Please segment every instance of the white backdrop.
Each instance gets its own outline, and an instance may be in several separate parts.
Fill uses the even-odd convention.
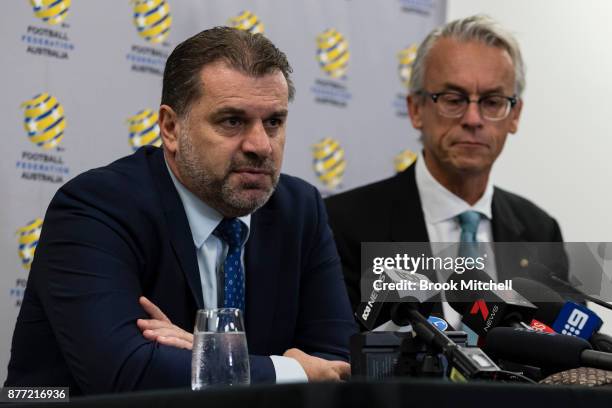
[[[527,67],[527,85],[521,123],[517,134],[509,137],[504,151],[493,170],[496,184],[530,198],[549,212],[559,221],[565,240],[571,242],[612,242],[612,190],[608,192],[606,179],[612,174],[612,97],[612,48],[610,44],[612,29],[609,19],[612,14],[612,2],[605,0],[574,1],[568,0],[524,0],[502,1],[478,0],[448,0],[447,21],[478,13],[485,13],[498,20],[514,32],[519,40]],[[612,314],[597,306],[589,305],[607,322],[602,330],[612,335]]]

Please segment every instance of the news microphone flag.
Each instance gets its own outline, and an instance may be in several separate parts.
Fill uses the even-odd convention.
[[[597,316],[593,311],[582,305],[572,302],[566,302],[560,312],[552,327],[557,333],[579,337],[586,340],[590,339],[592,335],[600,329],[603,323],[602,319]]]

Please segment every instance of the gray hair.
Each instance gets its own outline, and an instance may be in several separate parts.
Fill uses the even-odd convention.
[[[515,37],[495,20],[485,15],[475,15],[466,18],[455,20],[433,30],[424,40],[418,48],[417,54],[412,66],[412,73],[409,84],[410,92],[415,93],[423,90],[424,84],[424,78],[427,56],[439,38],[452,38],[462,42],[473,41],[478,41],[490,46],[501,48],[508,52],[513,63],[515,74],[515,93],[520,98],[525,87],[525,68],[518,43]]]

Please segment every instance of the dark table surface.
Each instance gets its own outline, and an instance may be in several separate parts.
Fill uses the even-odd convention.
[[[39,407],[47,406],[58,407],[67,406],[88,408],[101,407],[188,407],[224,408],[243,407],[275,407],[279,406],[316,408],[337,407],[366,407],[370,408],[387,407],[466,407],[521,408],[530,406],[563,407],[612,407],[612,387],[559,386],[499,383],[468,383],[458,384],[449,382],[406,379],[382,382],[362,382],[303,384],[245,386],[226,388],[213,388],[196,392],[186,389],[161,390],[71,398],[70,403],[37,403],[32,405]],[[27,404],[10,404],[23,407]]]

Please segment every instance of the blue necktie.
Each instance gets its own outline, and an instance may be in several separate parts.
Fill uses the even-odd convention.
[[[213,233],[228,245],[228,251],[223,265],[224,273],[224,307],[229,308],[238,308],[244,312],[245,308],[244,299],[244,276],[241,259],[242,246],[245,240],[247,227],[239,219],[235,218],[228,219],[224,218],[216,228]]]
[[[480,213],[473,211],[466,211],[458,215],[458,218],[461,229],[460,243],[459,248],[459,256],[468,257],[472,257],[474,258],[478,256],[478,246],[476,236],[481,217]]]
[[[475,258],[479,256],[478,245],[476,237],[478,227],[481,217],[480,213],[473,211],[466,211],[458,215],[459,224],[461,228],[461,232],[458,257],[470,257]],[[466,325],[462,324],[461,330],[467,333],[468,338],[467,341],[469,345],[476,345],[478,341],[478,335]]]

